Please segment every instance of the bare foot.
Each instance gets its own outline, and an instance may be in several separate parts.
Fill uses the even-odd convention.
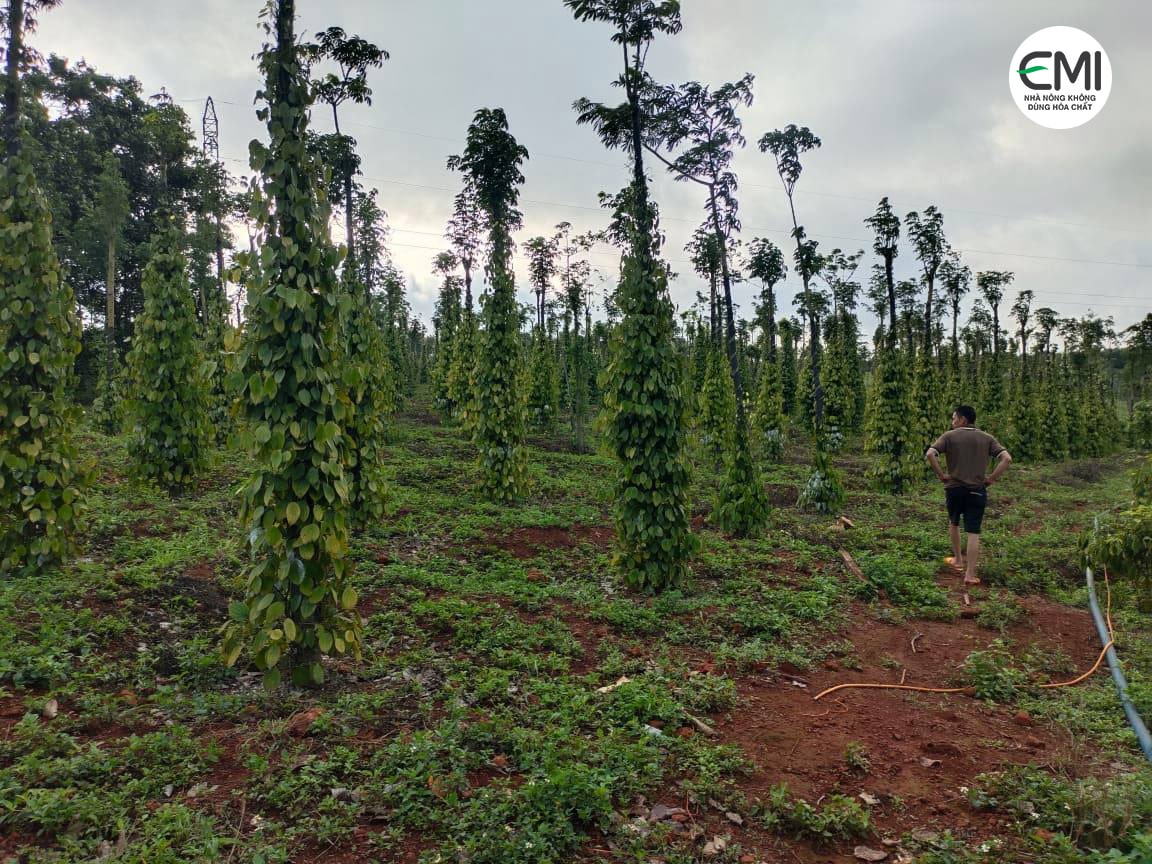
[[[946,564],[955,570],[962,572],[966,569],[966,564],[962,558],[958,559],[952,556],[948,556],[944,558]]]
[[[973,586],[982,584],[980,578],[973,576],[968,576],[966,575],[964,579],[964,585],[969,586]]]

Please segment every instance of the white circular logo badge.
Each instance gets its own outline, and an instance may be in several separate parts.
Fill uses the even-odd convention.
[[[1040,30],[1025,39],[1014,54],[1009,72],[1010,90],[1014,100],[1025,116],[1042,126],[1054,129],[1068,129],[1083,125],[1098,115],[1107,100],[1112,82],[1111,66],[1106,52],[1092,35],[1073,27],[1055,26]]]

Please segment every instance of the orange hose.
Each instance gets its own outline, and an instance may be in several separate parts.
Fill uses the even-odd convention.
[[[845,683],[827,689],[813,697],[813,701],[817,701],[827,694],[843,689],[852,688],[895,689],[921,692],[944,693],[958,693],[970,691],[971,687],[951,688],[934,688],[906,685],[870,683]]]
[[[1109,648],[1113,646],[1113,640],[1109,639],[1096,661],[1090,669],[1081,675],[1074,679],[1068,681],[1036,685],[1041,688],[1055,688],[1069,686],[1079,683],[1089,677],[1096,672],[1103,661]]]
[[[1095,662],[1089,670],[1077,677],[1068,681],[1036,685],[1040,688],[1057,688],[1075,685],[1090,677],[1098,670],[1108,651],[1114,644],[1114,633],[1110,615],[1111,603],[1110,583],[1106,569],[1104,569],[1106,589],[1106,621],[1110,638]],[[826,695],[842,689],[893,689],[934,693],[956,693],[969,692],[973,689],[969,687],[955,688],[935,688],[904,685],[869,683],[845,683],[826,689],[813,697],[813,701],[817,701]]]
[[[1042,688],[1053,688],[1074,685],[1089,677],[1098,669],[1105,658],[1108,650],[1114,645],[1114,631],[1110,613],[1111,607],[1111,600],[1110,581],[1106,567],[1103,571],[1106,588],[1106,606],[1105,617],[1109,638],[1094,665],[1085,673],[1070,681],[1038,685]]]

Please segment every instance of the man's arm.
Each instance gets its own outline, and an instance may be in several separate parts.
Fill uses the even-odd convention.
[[[997,459],[997,463],[992,473],[987,479],[987,485],[991,485],[998,481],[1008,468],[1012,461],[1012,456],[1006,449],[999,452]]]
[[[939,480],[943,483],[947,483],[951,481],[951,477],[941,468],[939,461],[939,454],[935,447],[929,447],[926,452],[926,459]]]

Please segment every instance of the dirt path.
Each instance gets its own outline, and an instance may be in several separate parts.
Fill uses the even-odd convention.
[[[890,690],[845,689],[814,703],[812,696],[826,688],[845,683],[904,683],[934,687],[956,686],[958,672],[969,652],[986,647],[999,636],[966,616],[954,622],[913,621],[897,625],[878,621],[867,607],[856,603],[849,618],[859,624],[844,636],[855,645],[853,669],[834,659],[806,676],[760,673],[739,678],[740,705],[714,724],[721,742],[739,745],[757,768],[740,786],[751,797],[764,797],[771,786],[785,782],[792,792],[814,803],[834,793],[880,799],[871,809],[877,836],[868,844],[879,849],[882,841],[913,831],[950,832],[973,842],[1005,832],[999,816],[972,810],[962,790],[981,773],[1027,762],[1071,765],[1074,770],[1090,771],[1083,746],[1061,729],[1041,723],[1012,707],[987,704],[965,695],[922,694]],[[1034,645],[1061,649],[1081,671],[1091,666],[1100,649],[1089,613],[1034,597],[1021,600],[1027,615],[1006,631],[1018,655]],[[852,860],[852,843],[825,849],[788,842],[751,827],[736,827],[708,809],[700,815],[710,831],[729,836],[763,861],[800,861],[806,864]],[[845,759],[850,744],[861,749],[870,767],[853,771]],[[962,591],[952,578],[941,573],[940,582],[959,600]],[[980,588],[971,594],[974,606],[988,596]]]

